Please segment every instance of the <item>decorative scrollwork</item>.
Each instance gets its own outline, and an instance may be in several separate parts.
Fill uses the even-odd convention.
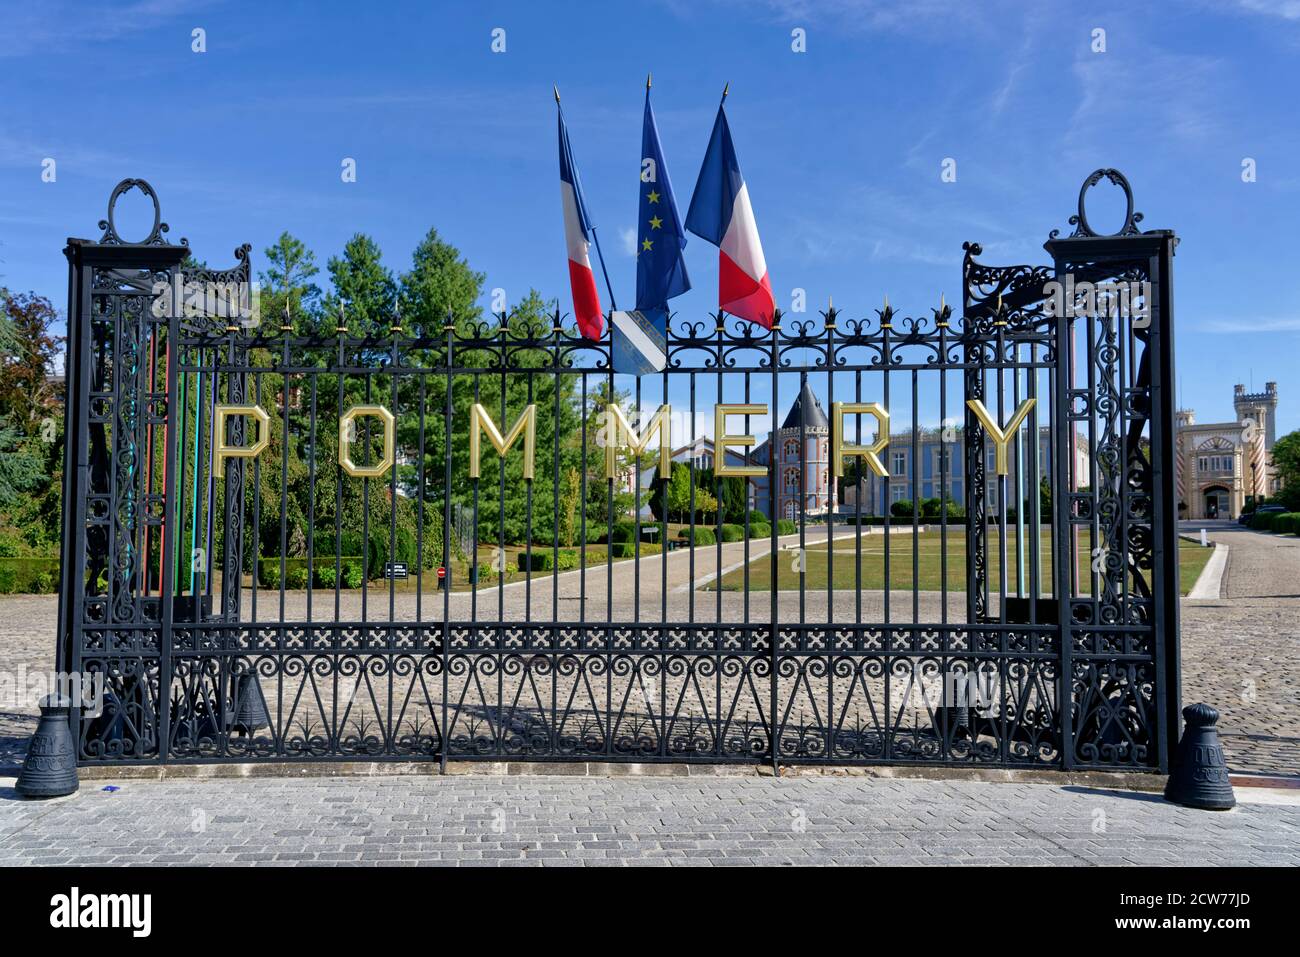
[[[1102,168],[1091,173],[1081,186],[1078,198],[1077,213],[1071,216],[1067,222],[1076,228],[1069,238],[1094,238],[1139,235],[1138,225],[1144,218],[1142,213],[1134,211],[1134,199],[1131,187],[1126,177],[1118,170],[1111,168]],[[1120,188],[1125,195],[1126,207],[1125,217],[1120,229],[1116,233],[1100,234],[1093,230],[1086,214],[1086,196],[1089,190],[1104,178]],[[1060,230],[1052,230],[1049,239],[1057,239]]]
[[[110,195],[105,219],[99,221],[98,226],[103,232],[99,240],[100,245],[156,245],[161,246],[172,245],[163,237],[169,230],[169,225],[161,221],[161,211],[158,197],[152,186],[143,179],[128,178],[119,182]],[[154,214],[153,223],[149,233],[143,240],[131,243],[121,237],[116,227],[116,206],[119,198],[134,189],[138,189],[152,202]],[[183,237],[179,245],[188,247],[188,241]]]

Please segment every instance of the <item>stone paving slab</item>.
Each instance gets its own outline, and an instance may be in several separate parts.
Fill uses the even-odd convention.
[[[145,865],[366,865],[435,864],[461,866],[827,864],[1300,865],[1300,805],[1244,804],[1229,812],[1195,811],[1168,804],[1156,795],[1074,786],[853,778],[563,778],[471,776],[438,778],[396,777],[198,781],[121,781],[112,792],[88,787],[74,797],[48,802],[19,801],[10,787],[0,787],[0,864]]]

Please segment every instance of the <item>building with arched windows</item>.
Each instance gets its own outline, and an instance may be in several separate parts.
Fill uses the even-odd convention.
[[[836,507],[835,483],[830,479],[830,421],[819,400],[806,383],[790,409],[775,437],[777,492],[777,517],[791,519],[829,515]],[[770,519],[771,503],[767,475],[751,479],[755,507]],[[770,465],[773,452],[770,439],[758,445],[750,459],[754,464]]]
[[[1235,420],[1227,422],[1197,424],[1191,408],[1176,412],[1176,456],[1179,517],[1189,519],[1236,518],[1249,498],[1265,498],[1275,494],[1281,486],[1271,461],[1278,396],[1276,382],[1266,382],[1264,392],[1249,394],[1243,384],[1235,384],[1233,401]]]

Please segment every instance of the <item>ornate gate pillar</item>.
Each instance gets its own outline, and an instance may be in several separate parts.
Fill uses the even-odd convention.
[[[1150,764],[1167,773],[1179,727],[1179,595],[1176,472],[1172,260],[1178,240],[1171,230],[1139,231],[1131,188],[1120,171],[1104,168],[1091,174],[1081,187],[1072,235],[1060,239],[1054,230],[1045,246],[1054,263],[1058,297],[1043,303],[1056,324],[1060,371],[1054,400],[1059,411],[1053,434],[1053,522],[1058,555],[1072,557],[1054,565],[1055,591],[1061,599],[1062,677],[1062,715],[1065,768],[1108,762]],[[1088,221],[1085,202],[1089,190],[1104,178],[1124,192],[1126,217],[1116,234],[1098,234]]]
[[[173,507],[166,487],[153,482],[155,439],[176,417],[174,390],[176,353],[165,346],[175,339],[176,318],[170,308],[154,309],[158,284],[172,288],[189,247],[167,243],[157,196],[147,181],[127,178],[113,190],[98,241],[71,238],[64,251],[69,263],[68,345],[61,576],[56,658],[65,673],[103,675],[106,707],[100,716],[83,721],[80,708],[72,708],[71,723],[79,748],[108,751],[127,758],[156,754],[165,730],[158,723],[165,668],[172,606],[160,597],[172,594],[173,562],[171,536],[164,534],[164,518]],[[137,188],[153,203],[154,220],[148,236],[138,242],[126,242],[118,232],[115,218],[117,199]],[[164,443],[167,475],[175,469],[173,443]],[[150,555],[160,549],[157,578]]]

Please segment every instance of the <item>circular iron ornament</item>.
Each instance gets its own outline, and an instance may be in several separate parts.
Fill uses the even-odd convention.
[[[1109,236],[1137,235],[1139,231],[1137,226],[1144,218],[1142,213],[1134,211],[1134,200],[1131,187],[1126,177],[1118,170],[1111,168],[1103,168],[1095,171],[1085,180],[1080,189],[1076,215],[1070,217],[1069,224],[1077,227],[1071,237],[1084,237],[1103,238]],[[1126,209],[1124,222],[1118,232],[1107,234],[1099,234],[1091,226],[1086,215],[1086,194],[1104,178],[1120,188],[1125,195]],[[1053,231],[1051,236],[1055,238],[1057,231]]]
[[[169,245],[162,236],[169,231],[169,225],[161,221],[160,203],[154,188],[144,179],[128,178],[119,182],[112,192],[108,203],[107,218],[99,222],[98,227],[104,231],[99,243],[104,244],[139,245]],[[146,238],[137,242],[129,243],[122,238],[116,227],[115,212],[118,200],[133,189],[139,189],[153,204],[154,217],[152,226]],[[181,245],[188,245],[183,239]]]

